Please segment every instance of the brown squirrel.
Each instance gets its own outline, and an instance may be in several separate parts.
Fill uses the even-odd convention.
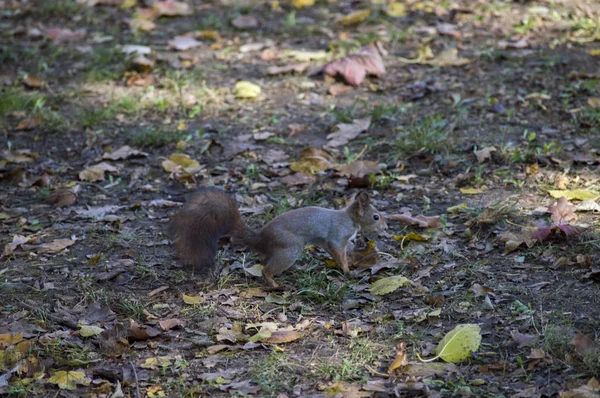
[[[337,264],[345,273],[349,272],[346,254],[349,241],[355,237],[358,231],[373,232],[382,232],[387,226],[381,213],[371,205],[369,194],[360,191],[349,206],[339,211],[320,207],[308,207],[292,210],[276,217],[258,231],[251,230],[242,219],[233,198],[222,190],[214,187],[206,187],[198,190],[172,218],[169,224],[169,232],[173,240],[180,259],[187,265],[192,265],[198,268],[208,268],[214,266],[218,241],[222,236],[229,235],[233,244],[241,244],[262,255],[265,261],[265,265],[262,271],[264,279],[273,288],[279,287],[273,278],[292,266],[302,254],[305,245],[312,244],[327,250]]]

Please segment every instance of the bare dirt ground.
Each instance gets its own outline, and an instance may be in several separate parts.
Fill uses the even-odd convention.
[[[0,343],[0,394],[9,396],[96,397],[215,396],[384,397],[388,396],[589,397],[600,395],[600,351],[600,265],[598,224],[600,117],[600,7],[594,1],[229,1],[96,1],[96,5],[67,1],[2,0],[1,4],[0,91]],[[248,223],[256,228],[284,211],[311,205],[339,208],[360,189],[371,192],[375,205],[388,216],[388,230],[378,238],[376,249],[359,236],[350,276],[341,274],[323,251],[310,247],[294,268],[278,278],[283,289],[272,291],[261,282],[257,256],[222,245],[216,270],[208,274],[182,268],[165,233],[166,222],[193,189],[203,185],[218,185],[234,195]],[[376,41],[384,47],[385,75],[368,77],[355,87],[322,72],[322,67]],[[445,334],[462,324],[478,324],[482,343],[461,362],[429,361]],[[374,284],[399,280],[407,277],[409,285],[378,292]],[[259,86],[260,92],[242,94],[234,89],[240,80]],[[348,124],[366,121],[368,128],[349,135]],[[329,134],[340,130],[347,143],[335,144]],[[559,208],[548,207],[566,196]],[[422,214],[421,225],[409,222]]]

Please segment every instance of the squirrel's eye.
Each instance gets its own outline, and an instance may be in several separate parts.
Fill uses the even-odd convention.
[[[380,217],[378,214],[374,214],[373,217],[374,220],[377,221],[381,218]]]

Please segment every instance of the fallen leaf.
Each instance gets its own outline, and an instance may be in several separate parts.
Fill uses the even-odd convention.
[[[255,84],[248,81],[238,81],[235,85],[233,92],[236,98],[254,98],[258,97],[261,93],[261,87]]]
[[[399,288],[409,285],[411,282],[407,278],[400,275],[395,276],[387,277],[379,279],[370,285],[370,293],[377,295],[385,295],[393,292]]]
[[[163,320],[159,322],[160,327],[165,331],[167,331],[172,329],[176,327],[183,327],[185,323],[181,320],[176,318],[171,318],[169,319]]]
[[[551,218],[555,225],[559,225],[568,224],[577,220],[577,215],[575,214],[576,206],[568,202],[567,197],[561,197],[558,202],[548,207],[548,211],[551,215]]]
[[[421,235],[414,232],[409,232],[408,234],[404,235],[396,235],[392,238],[397,241],[407,242],[414,241],[428,241],[427,237]]]
[[[203,303],[206,302],[206,298],[205,300],[203,296],[190,296],[183,294],[183,300],[186,304],[193,305],[198,305]]]
[[[407,12],[406,9],[406,5],[403,3],[398,2],[394,1],[394,2],[388,4],[385,8],[385,12],[388,16],[393,17],[400,17],[405,16]]]
[[[16,333],[12,334],[10,333],[6,333],[4,334],[0,334],[0,349],[2,349],[7,346],[11,345],[15,345],[23,340],[23,333]]]
[[[89,337],[96,336],[103,332],[105,330],[104,329],[97,326],[87,325],[80,325],[79,330],[79,334],[83,337]]]
[[[77,385],[90,385],[91,380],[86,377],[84,372],[76,371],[56,371],[53,376],[48,379],[48,383],[57,384],[60,389],[69,390],[75,390]]]
[[[335,166],[333,157],[326,151],[322,149],[313,147],[305,148],[300,154],[299,161],[290,163],[290,167],[293,171],[309,173],[315,173],[319,171],[331,169]]]
[[[295,135],[303,132],[307,130],[308,129],[308,125],[292,123],[287,126],[290,131],[287,137],[291,137]]]
[[[23,149],[25,150],[16,150],[2,153],[2,157],[7,163],[11,163],[20,164],[30,163],[38,159],[38,153],[32,152],[29,150]]]
[[[357,177],[368,176],[372,174],[376,174],[381,171],[380,167],[380,163],[375,161],[368,161],[356,160],[356,161],[343,165],[337,167],[336,169],[342,177]]]
[[[522,244],[529,248],[533,247],[536,243],[538,239],[533,236],[532,230],[524,228],[519,232],[513,232],[509,231],[505,232],[499,236],[499,239],[505,243],[505,249],[504,253],[507,254],[518,249]]]
[[[41,244],[37,249],[37,253],[56,253],[63,250],[68,247],[73,246],[76,242],[75,240],[67,239],[57,239],[49,243]]]
[[[295,330],[279,330],[272,332],[270,337],[266,341],[267,343],[276,344],[287,343],[292,342],[297,340],[301,337],[299,332]]]
[[[148,155],[147,153],[136,150],[126,145],[117,150],[110,153],[104,153],[102,157],[103,160],[120,160],[127,159],[133,157],[147,157]]]
[[[72,42],[82,40],[88,34],[84,29],[80,29],[76,31],[66,28],[48,28],[43,30],[46,37],[58,43]]]
[[[232,20],[231,22],[234,27],[238,29],[253,29],[258,27],[258,21],[255,17],[246,15],[244,16],[240,16]]]
[[[399,221],[409,225],[417,225],[422,228],[441,228],[441,220],[439,216],[435,216],[431,217],[421,215],[413,216],[409,213],[402,213],[404,214],[386,215],[386,219],[389,219]]]
[[[299,172],[297,173],[291,174],[281,179],[281,183],[282,183],[288,187],[301,186],[313,183],[316,179],[315,175]]]
[[[407,353],[406,344],[404,341],[400,341],[397,345],[395,358],[388,368],[388,372],[393,372],[393,371],[402,367],[407,363]]]
[[[186,36],[177,36],[172,40],[168,41],[168,47],[180,51],[185,51],[202,45],[202,42],[199,41],[192,37]]]
[[[267,74],[271,75],[275,75],[294,72],[300,74],[307,70],[310,64],[306,62],[298,63],[281,66],[272,66],[267,69]]]
[[[437,56],[427,61],[422,62],[434,66],[444,67],[447,66],[460,66],[468,64],[472,62],[471,60],[464,58],[458,57],[458,51],[455,47],[441,52]]]
[[[29,243],[30,243],[36,239],[35,237],[27,237],[22,235],[16,234],[14,234],[12,242],[11,242],[7,244],[6,245],[2,254],[2,257],[7,256],[13,253],[16,248],[24,244]]]
[[[327,148],[332,148],[345,145],[352,140],[358,137],[361,133],[365,131],[370,127],[371,123],[371,116],[368,117],[354,120],[351,124],[343,123],[337,124],[337,131],[328,135],[327,138],[329,140],[325,146]]]
[[[118,174],[118,169],[110,164],[105,162],[100,163],[89,167],[85,169],[79,173],[79,178],[84,181],[88,181],[93,182],[104,180],[105,176],[105,172],[113,173]]]
[[[192,14],[192,10],[189,4],[182,2],[170,0],[164,1],[159,1],[155,3],[152,8],[159,16],[183,16]]]
[[[353,87],[342,83],[338,83],[331,85],[328,89],[328,93],[332,95],[333,96],[338,96],[346,94],[353,91],[354,89]]]
[[[435,26],[439,34],[451,36],[460,39],[462,34],[458,31],[458,27],[456,25],[448,23],[439,23]]]
[[[475,324],[463,324],[457,326],[451,331],[445,335],[438,345],[435,351],[436,357],[426,361],[431,361],[435,359],[440,358],[446,362],[450,362],[457,363],[469,358],[471,356],[471,352],[476,352],[478,349],[481,342],[481,328]]]
[[[560,398],[598,398],[600,395],[600,382],[595,378],[591,378],[587,384],[566,392],[560,392],[559,395]]]
[[[387,52],[378,40],[363,47],[357,51],[345,57],[338,61],[333,62],[325,66],[324,72],[331,76],[341,75],[346,82],[355,86],[359,86],[367,75],[373,75],[379,77],[385,74],[386,70],[383,61],[383,57]]]
[[[491,159],[492,155],[492,152],[496,151],[497,149],[493,146],[489,147],[487,147],[477,151],[473,151],[476,156],[479,163],[483,163],[486,159]]]
[[[584,189],[577,189],[573,190],[549,190],[548,192],[551,196],[555,198],[559,198],[564,197],[569,200],[587,200],[585,199],[595,200],[600,197],[600,193],[596,191],[592,190]]]
[[[36,128],[40,126],[42,121],[42,117],[38,115],[34,116],[31,116],[27,118],[20,121],[15,130],[18,131],[23,131],[30,130]]]
[[[368,9],[355,11],[343,16],[339,17],[336,21],[336,23],[339,23],[345,26],[357,24],[363,21],[371,15],[372,11],[373,10]]]
[[[600,348],[599,344],[592,338],[580,332],[573,337],[573,338],[569,343],[574,346],[576,352],[582,357],[584,357],[596,353]]]
[[[300,9],[300,8],[309,7],[313,6],[315,4],[315,0],[292,0],[292,5],[293,3],[294,7]]]
[[[23,83],[29,88],[40,88],[44,85],[44,81],[40,78],[29,75],[28,75],[23,78]]]
[[[294,58],[300,62],[306,62],[314,60],[322,60],[328,58],[328,53],[322,50],[318,51],[293,50],[292,50],[286,53],[288,55]]]
[[[199,163],[189,157],[189,155],[178,153],[173,153],[169,159],[164,160],[161,164],[164,170],[169,173],[175,173],[183,171],[189,174],[195,174],[199,172],[201,168]]]
[[[460,192],[466,195],[475,195],[480,194],[486,191],[487,191],[487,187],[485,185],[479,188],[471,188],[467,187],[463,188],[460,188]]]

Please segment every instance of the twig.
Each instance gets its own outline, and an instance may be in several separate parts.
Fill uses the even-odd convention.
[[[130,360],[129,363],[131,365],[133,372],[136,384],[136,398],[141,398],[141,395],[139,386],[139,382],[136,369],[134,365]]]

